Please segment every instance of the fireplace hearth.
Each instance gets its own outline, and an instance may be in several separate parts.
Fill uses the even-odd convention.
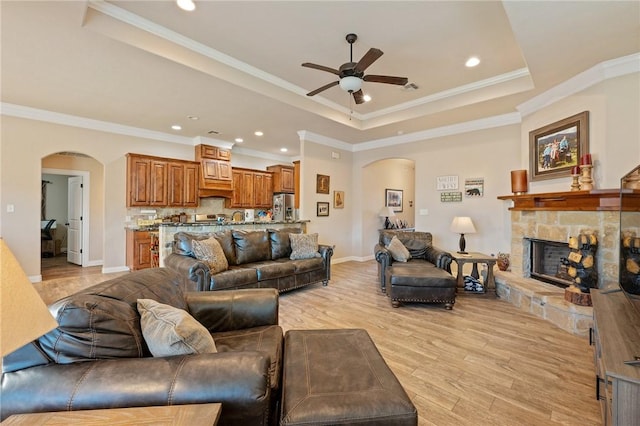
[[[525,238],[525,252],[529,252],[528,261],[524,263],[529,266],[524,275],[530,278],[549,283],[562,288],[570,286],[574,281],[567,271],[567,257],[570,253],[570,249],[567,243],[533,238]]]

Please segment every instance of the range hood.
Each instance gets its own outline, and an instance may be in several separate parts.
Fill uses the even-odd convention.
[[[232,199],[233,189],[216,189],[200,188],[198,191],[198,198],[209,198],[213,197],[218,198],[225,198]]]

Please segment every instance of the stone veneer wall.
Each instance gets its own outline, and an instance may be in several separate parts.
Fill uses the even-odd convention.
[[[522,277],[527,277],[528,264],[530,256],[528,244],[525,244],[524,238],[535,238],[567,243],[570,236],[576,236],[581,233],[593,234],[597,237],[598,245],[596,254],[598,276],[598,288],[603,289],[617,286],[619,274],[619,231],[620,211],[540,211],[511,211],[512,230],[511,251],[510,257],[511,263],[511,272]]]

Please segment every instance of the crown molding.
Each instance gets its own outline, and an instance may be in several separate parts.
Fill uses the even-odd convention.
[[[290,163],[295,160],[295,158],[268,153],[251,149],[240,147],[236,144],[232,152],[236,154],[258,158],[267,159],[272,160],[278,162]]]
[[[614,59],[600,63],[585,71],[561,83],[547,91],[517,106],[516,109],[525,117],[570,96],[580,92],[592,86],[607,80],[628,74],[640,72],[640,53],[634,54]]]

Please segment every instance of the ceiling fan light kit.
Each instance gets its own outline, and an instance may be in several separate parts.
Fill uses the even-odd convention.
[[[350,61],[343,64],[337,69],[311,63],[303,63],[302,66],[328,72],[337,75],[339,79],[308,93],[307,96],[313,96],[321,92],[337,85],[352,95],[356,104],[361,104],[365,102],[364,95],[361,89],[363,81],[398,85],[403,86],[408,83],[407,77],[399,77],[379,75],[365,75],[364,71],[372,64],[384,54],[380,49],[372,48],[357,62],[353,62],[353,43],[358,39],[356,34],[351,33],[346,36],[347,41],[350,45]]]

